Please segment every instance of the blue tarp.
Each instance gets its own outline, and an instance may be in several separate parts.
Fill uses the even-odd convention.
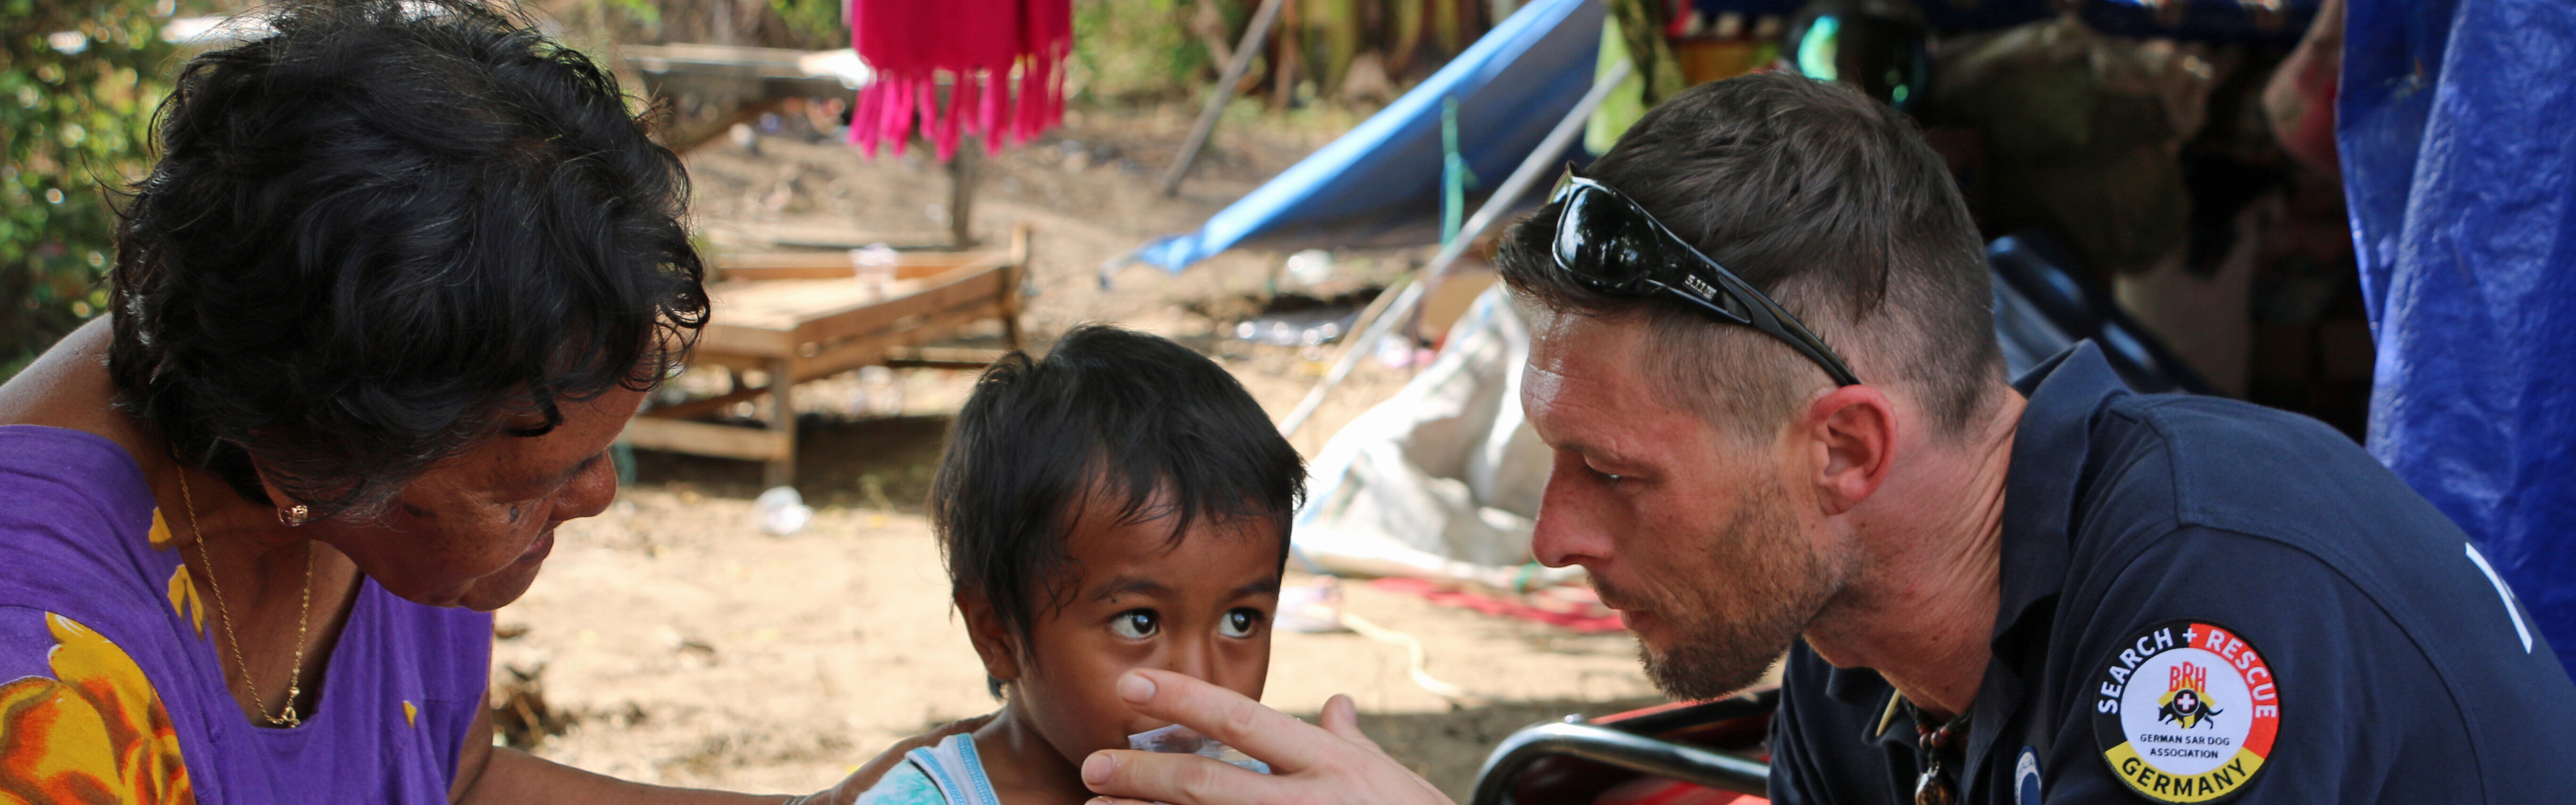
[[[1436,73],[1372,117],[1211,218],[1199,231],[1153,241],[1135,253],[1138,260],[1175,271],[1229,248],[1251,244],[1274,249],[1422,244],[1437,241],[1442,163],[1441,120],[1444,99],[1457,98],[1458,148],[1472,171],[1489,190],[1517,167],[1590,88],[1606,6],[1597,0],[1537,0],[1505,19]]]
[[[1437,242],[1441,160],[1440,119],[1443,99],[1457,98],[1461,154],[1488,189],[1517,166],[1590,87],[1606,5],[1596,0],[1537,0],[1522,7],[1427,80],[1366,121],[1211,218],[1196,232],[1154,240],[1133,253],[1134,259],[1175,271],[1237,245],[1287,249],[1418,245]],[[2264,20],[2234,3],[2192,3],[2179,25],[2167,26],[2137,0],[2088,0],[2077,8],[2086,21],[2109,32],[2209,40],[2293,41],[2314,13],[2318,0],[2288,0],[2281,15]],[[2048,0],[1996,0],[1962,9],[1943,3],[1923,4],[1931,24],[1942,31],[1990,29],[2046,19],[2056,15]],[[1792,15],[1805,0],[1701,0],[1695,5],[1705,14]]]
[[[2576,228],[2576,128],[2568,125],[2576,91],[2576,5],[2562,0],[2354,0],[2349,12],[2338,112],[2338,140],[2362,282],[2379,350],[2367,442],[2373,453],[2462,526],[2570,668],[2576,663],[2576,442]]]

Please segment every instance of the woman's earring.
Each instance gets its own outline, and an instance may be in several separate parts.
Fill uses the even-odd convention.
[[[278,515],[280,522],[284,525],[291,527],[302,526],[310,520],[310,511],[306,505],[299,504],[280,509]]]

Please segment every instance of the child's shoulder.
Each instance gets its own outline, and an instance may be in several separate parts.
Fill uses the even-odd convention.
[[[928,775],[916,763],[906,762],[889,771],[873,786],[859,796],[855,805],[947,805],[948,801]]]
[[[888,772],[858,798],[856,805],[999,805],[974,749],[971,733],[950,736],[933,746],[914,749],[906,754],[906,761]]]

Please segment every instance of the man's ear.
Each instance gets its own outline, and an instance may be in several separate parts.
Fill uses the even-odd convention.
[[[1874,493],[1891,472],[1898,443],[1898,422],[1893,404],[1882,392],[1865,384],[1839,388],[1811,402],[1803,421],[1814,461],[1813,479],[1825,514],[1836,515],[1849,511]]]
[[[959,591],[953,599],[968,628],[970,639],[984,666],[989,679],[998,682],[1016,681],[1020,675],[1014,637],[988,599],[979,593]]]

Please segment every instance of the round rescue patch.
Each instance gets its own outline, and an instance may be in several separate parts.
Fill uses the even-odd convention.
[[[2233,798],[2260,772],[2273,746],[2280,715],[2277,682],[2260,653],[2233,630],[2199,621],[2169,621],[2132,633],[2104,662],[2090,685],[2095,701],[2094,730],[2108,767],[2132,789],[2151,800],[2176,803],[2215,803]]]

